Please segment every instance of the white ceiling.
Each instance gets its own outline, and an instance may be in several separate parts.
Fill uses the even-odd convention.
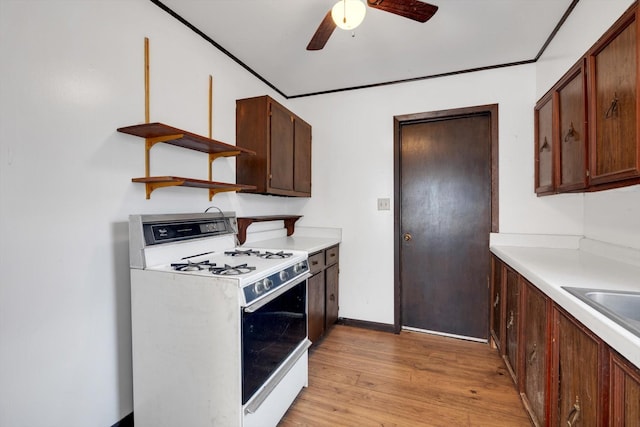
[[[429,0],[440,8],[428,22],[420,23],[369,7],[363,23],[353,32],[336,29],[322,51],[307,51],[306,46],[323,18],[337,0],[150,0],[162,7],[166,7],[193,26],[286,97],[292,97],[406,80],[535,60],[565,14],[579,0]]]

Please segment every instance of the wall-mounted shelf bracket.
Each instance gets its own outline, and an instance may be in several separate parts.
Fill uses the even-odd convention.
[[[274,215],[272,216],[239,217],[237,218],[238,228],[238,239],[241,245],[246,241],[246,235],[247,229],[253,222],[262,222],[283,220],[287,232],[287,236],[291,236],[295,230],[295,222],[303,216],[296,215]]]

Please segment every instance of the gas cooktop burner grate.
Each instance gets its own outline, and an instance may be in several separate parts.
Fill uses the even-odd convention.
[[[290,253],[286,253],[282,251],[276,252],[277,253],[267,251],[264,253],[260,253],[257,255],[261,258],[268,259],[282,259],[291,257],[294,254]]]
[[[199,262],[194,262],[188,261],[185,263],[172,263],[171,266],[174,270],[179,271],[191,271],[208,270],[217,265],[207,260]]]
[[[247,264],[243,264],[235,266],[231,266],[226,264],[224,267],[211,267],[210,270],[212,274],[217,275],[240,275],[248,273],[257,269],[253,266],[248,266]]]
[[[224,254],[230,256],[260,256],[260,252],[259,251],[248,249],[250,250],[243,250],[235,249],[237,250],[229,251],[225,251]]]

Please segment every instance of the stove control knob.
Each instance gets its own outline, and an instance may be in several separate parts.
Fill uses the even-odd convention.
[[[296,264],[294,267],[294,273],[299,273],[305,270],[305,266],[304,262],[303,262]]]
[[[289,273],[285,270],[284,270],[279,273],[279,276],[282,281],[286,281],[289,277]]]
[[[256,295],[259,295],[264,292],[265,288],[265,286],[262,281],[257,281],[254,285],[254,291]]]
[[[264,279],[264,289],[267,290],[271,289],[273,285],[273,281],[272,280],[267,278],[268,279]]]

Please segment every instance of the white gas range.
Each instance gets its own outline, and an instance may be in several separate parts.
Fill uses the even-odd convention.
[[[307,350],[310,344],[307,335],[306,279],[310,276],[306,252],[237,248],[235,213],[218,213],[163,215],[131,215],[130,220],[130,251],[131,273],[134,399],[134,418],[136,426],[275,426],[307,381]]]

